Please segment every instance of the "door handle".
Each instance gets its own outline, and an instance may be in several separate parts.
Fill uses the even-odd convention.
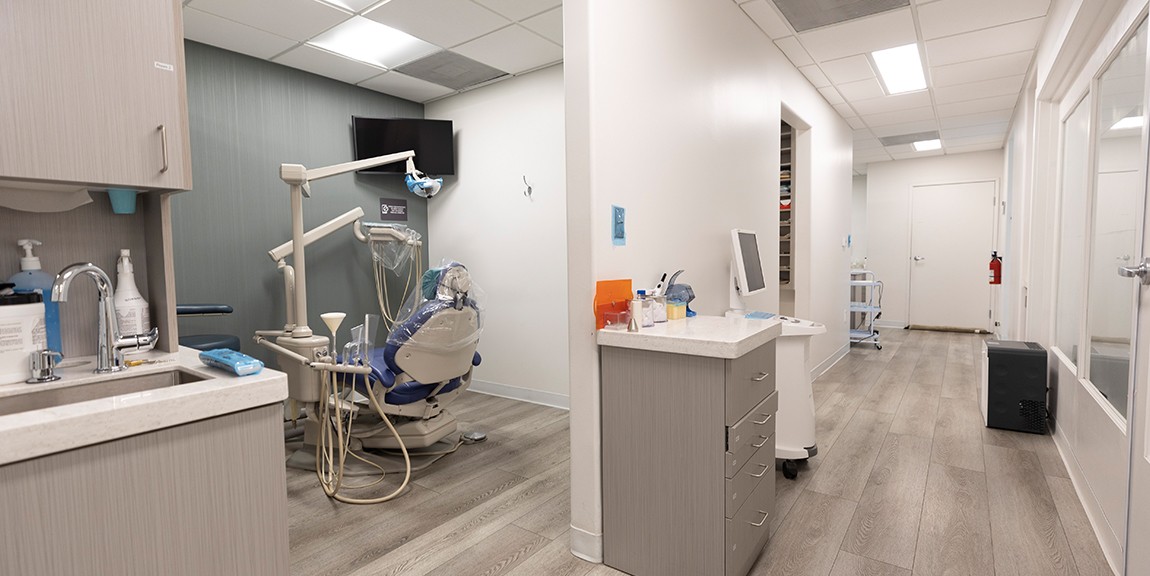
[[[914,255],[913,260],[917,262],[925,260],[927,258],[920,256],[915,256]]]
[[[1145,258],[1142,263],[1135,267],[1118,267],[1118,274],[1123,277],[1133,278],[1138,277],[1142,285],[1150,285],[1150,258]]]
[[[168,143],[166,125],[161,124],[157,128],[161,135],[162,157],[163,164],[160,172],[163,173],[167,172],[169,168]]]

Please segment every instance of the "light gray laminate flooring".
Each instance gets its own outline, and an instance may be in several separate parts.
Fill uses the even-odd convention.
[[[882,350],[861,344],[814,383],[819,454],[803,465],[796,481],[777,476],[777,505],[770,543],[750,573],[756,576],[949,575],[993,576],[1106,575],[1111,574],[1051,438],[984,428],[977,406],[979,335],[884,329]],[[408,492],[392,502],[373,506],[349,506],[325,498],[313,473],[288,469],[292,574],[421,575],[604,576],[623,573],[577,559],[569,553],[569,434],[567,412],[468,392],[451,407],[465,429],[484,429],[491,439],[484,444],[464,446],[424,472],[414,474]],[[392,476],[372,491],[386,495],[403,478]]]

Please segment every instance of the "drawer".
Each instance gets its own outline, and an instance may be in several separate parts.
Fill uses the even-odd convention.
[[[763,476],[751,495],[733,518],[726,520],[725,539],[725,576],[745,576],[766,543],[774,513],[775,493],[775,475],[773,472]]]
[[[725,406],[726,424],[731,425],[737,422],[771,393],[775,388],[775,342],[771,341],[738,358],[727,361],[725,379]]]
[[[763,478],[774,473],[775,458],[774,453],[774,438],[772,437],[763,442],[762,447],[758,449],[747,463],[734,476],[725,481],[726,490],[725,511],[726,518],[733,518],[747,500]]]
[[[736,454],[746,445],[753,445],[757,448],[766,439],[774,434],[776,423],[775,415],[778,407],[778,392],[772,392],[769,396],[750,411],[740,420],[727,429],[727,452]]]

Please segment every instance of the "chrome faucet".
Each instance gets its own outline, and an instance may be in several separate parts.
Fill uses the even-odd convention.
[[[70,284],[77,276],[86,275],[93,279],[99,292],[98,299],[98,325],[97,364],[96,373],[107,373],[120,371],[126,368],[123,357],[125,349],[134,348],[138,349],[152,345],[158,340],[158,329],[154,328],[146,334],[138,334],[125,337],[120,334],[114,303],[114,294],[111,282],[108,276],[103,270],[91,263],[76,263],[67,267],[59,273],[52,287],[51,298],[53,302],[66,302]]]

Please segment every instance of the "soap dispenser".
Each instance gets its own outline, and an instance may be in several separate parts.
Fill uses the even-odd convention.
[[[59,312],[59,304],[51,300],[51,289],[55,279],[55,275],[45,272],[41,268],[41,260],[33,253],[34,247],[42,245],[40,241],[32,239],[19,239],[17,245],[26,252],[20,261],[21,271],[10,278],[8,282],[15,285],[13,290],[17,293],[41,293],[45,311],[45,326],[47,345],[51,351],[62,353]]]

